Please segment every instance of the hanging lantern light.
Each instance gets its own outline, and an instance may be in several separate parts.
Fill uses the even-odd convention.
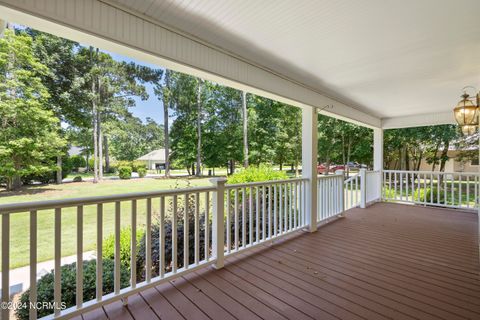
[[[477,126],[475,125],[465,125],[461,127],[462,132],[465,136],[469,136],[474,134],[476,132]]]
[[[464,93],[462,96],[463,99],[460,101],[454,109],[454,114],[457,122],[461,127],[463,132],[463,126],[478,126],[479,122],[478,121],[478,106],[475,104],[467,93]],[[468,127],[466,130],[470,130]]]

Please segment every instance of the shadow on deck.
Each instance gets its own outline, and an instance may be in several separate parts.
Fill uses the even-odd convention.
[[[83,319],[262,319],[480,319],[480,272],[476,214],[451,210],[395,204],[379,203],[365,209],[352,209],[347,212],[346,217],[323,227],[313,234],[300,233],[275,243],[228,259],[224,269],[215,271],[210,268],[188,275],[130,297],[126,308],[119,301],[81,315]]]

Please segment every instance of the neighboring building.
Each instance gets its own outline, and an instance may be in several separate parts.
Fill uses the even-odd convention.
[[[137,161],[141,161],[145,162],[148,169],[153,170],[161,170],[165,169],[165,149],[161,148],[163,149],[158,149],[150,152],[138,158]]]
[[[84,148],[76,146],[71,146],[68,151],[68,155],[70,156],[83,155]]]
[[[478,158],[473,160],[460,160],[458,157],[461,151],[450,148],[448,151],[447,155],[449,158],[445,164],[445,172],[479,172],[479,165]],[[427,163],[427,161],[423,158],[420,167],[420,171],[432,171],[432,164]],[[438,163],[435,167],[435,171],[439,171],[440,166]]]

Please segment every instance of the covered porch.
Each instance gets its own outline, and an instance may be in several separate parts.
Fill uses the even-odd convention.
[[[283,319],[473,319],[480,317],[480,281],[478,251],[478,228],[476,214],[455,210],[387,203],[377,203],[365,209],[354,208],[346,211],[344,217],[322,227],[315,233],[296,232],[285,238],[268,242],[248,252],[226,259],[224,268],[220,270],[202,269],[129,297],[127,307],[119,301],[82,314],[83,319]]]

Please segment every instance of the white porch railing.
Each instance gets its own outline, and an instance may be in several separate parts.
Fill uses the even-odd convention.
[[[382,198],[386,201],[401,202],[453,208],[468,209],[472,209],[477,208],[478,202],[478,195],[479,173],[445,172],[410,171],[388,170],[383,170],[383,193]]]
[[[343,172],[342,174],[326,175],[318,176],[317,199],[317,223],[327,220],[343,212],[344,210],[344,177]]]
[[[282,180],[241,184],[226,185],[225,244],[225,254],[230,255],[287,234],[307,225],[305,210],[305,189],[307,179],[290,179]]]
[[[37,247],[42,239],[38,239],[39,215],[50,214],[54,227],[54,308],[47,318],[70,317],[116,300],[123,299],[137,292],[212,264],[222,268],[224,256],[233,254],[286,235],[307,225],[305,209],[306,199],[305,191],[307,179],[293,179],[231,185],[225,185],[225,180],[215,179],[215,186],[84,198],[0,205],[2,240],[1,280],[2,288],[2,302],[8,305],[10,298],[10,265],[11,249],[10,220],[17,214],[28,214],[30,241],[29,254],[30,264],[30,284],[29,299],[34,305],[37,301]],[[62,253],[62,218],[66,215],[76,215],[76,239],[67,239],[76,242],[76,305],[62,311],[61,263]],[[94,300],[86,301],[83,296],[84,272],[83,252],[86,222],[83,217],[86,210],[92,212],[96,220],[87,222],[96,229],[96,294]],[[102,249],[104,241],[104,220],[107,215],[113,216],[114,250],[113,292],[102,292],[104,286]],[[120,235],[123,225],[131,226],[131,245],[130,276],[126,286],[121,259]],[[139,225],[145,225],[145,261],[137,261],[137,235]],[[158,220],[158,234],[152,234],[152,226],[154,219]],[[29,308],[30,319],[37,319],[37,309]],[[9,319],[9,309],[2,308],[2,319]],[[152,248],[158,253],[158,257],[152,258]],[[145,271],[139,276],[138,264]]]
[[[359,206],[361,202],[361,178],[360,174],[357,174],[350,177],[344,181],[345,199],[345,210],[351,209],[351,208]]]

